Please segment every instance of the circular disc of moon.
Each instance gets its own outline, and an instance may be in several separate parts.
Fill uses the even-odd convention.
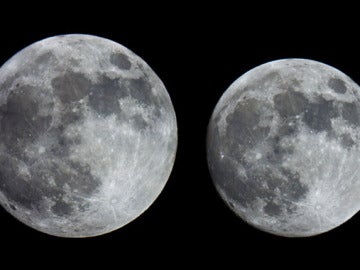
[[[19,52],[4,64],[0,70],[0,203],[7,211],[27,225],[42,232],[61,237],[83,237],[96,236],[118,229],[136,218],[151,205],[160,193],[169,177],[174,161],[177,144],[177,130],[175,114],[170,98],[163,84],[149,66],[140,58],[123,46],[107,39],[88,35],[67,35],[51,37],[35,43]]]
[[[360,208],[360,89],[350,78],[338,70],[327,65],[315,61],[300,59],[285,59],[264,64],[251,70],[235,81],[223,95],[215,108],[208,127],[207,152],[209,168],[216,188],[227,205],[239,216],[248,223],[261,230],[278,235],[292,237],[312,236],[328,231],[338,226],[353,216]]]

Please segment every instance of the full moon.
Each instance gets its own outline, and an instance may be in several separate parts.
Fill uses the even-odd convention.
[[[238,216],[251,225],[261,230],[277,235],[291,237],[313,236],[333,229],[351,218],[360,208],[360,87],[343,73],[333,67],[314,61],[302,59],[285,59],[267,63],[253,69],[236,80],[222,96],[213,113],[208,127],[207,142],[207,155],[210,172],[217,190],[225,202]]]
[[[100,235],[118,229],[135,219],[149,207],[161,192],[169,177],[174,162],[177,145],[177,129],[175,113],[169,96],[163,84],[151,68],[140,58],[123,46],[107,39],[94,36],[77,34],[51,37],[35,43],[22,50],[5,63],[0,70],[0,204],[11,214],[26,225],[48,234],[63,237],[87,237]]]

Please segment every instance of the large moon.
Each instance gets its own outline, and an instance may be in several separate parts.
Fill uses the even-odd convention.
[[[0,204],[11,214],[30,227],[48,234],[63,237],[90,237],[110,232],[121,227],[135,219],[151,205],[163,189],[172,170],[177,146],[177,128],[174,110],[169,96],[163,84],[151,68],[140,58],[123,46],[107,39],[94,36],[77,34],[51,37],[35,43],[19,52],[0,68]]]
[[[313,236],[333,229],[352,217],[360,208],[360,88],[349,77],[333,67],[314,61],[302,59],[286,59],[267,63],[251,70],[235,81],[223,95],[215,108],[208,127],[207,152],[209,168],[216,188],[227,205],[239,216],[248,223],[261,230],[281,236],[294,237]]]

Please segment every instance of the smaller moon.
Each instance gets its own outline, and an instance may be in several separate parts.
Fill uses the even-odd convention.
[[[285,59],[264,64],[251,70],[236,80],[222,96],[213,113],[208,127],[207,142],[207,153],[209,168],[216,188],[227,205],[240,217],[254,227],[273,234],[290,237],[299,237],[316,235],[333,229],[351,218],[360,208],[360,87],[346,75],[333,67],[314,61],[302,59]]]
[[[123,46],[107,39],[88,35],[67,35],[51,37],[35,43],[19,52],[0,68],[0,204],[12,215],[32,228],[48,234],[63,237],[81,237],[96,236],[116,230],[134,220],[150,206],[161,192],[169,177],[174,162],[177,144],[177,129],[175,113],[169,96],[162,82],[150,67],[139,57]]]

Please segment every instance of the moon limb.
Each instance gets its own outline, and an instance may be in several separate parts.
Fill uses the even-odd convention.
[[[87,35],[67,35],[53,37],[35,43],[19,52],[0,68],[0,131],[0,202],[3,207],[22,222],[42,232],[63,237],[80,237],[95,236],[118,229],[136,218],[151,205],[163,188],[170,174],[174,162],[177,144],[177,134],[176,119],[170,98],[162,82],[143,60],[121,45],[106,39]]]
[[[215,185],[221,196],[231,209],[244,220],[257,228],[277,235],[294,237],[315,235],[335,228],[353,216],[360,209],[360,203],[357,199],[360,189],[357,167],[360,157],[359,87],[347,76],[334,68],[318,62],[302,59],[287,59],[267,63],[251,70],[235,81],[223,95],[215,108],[208,127],[207,147],[209,168]]]

